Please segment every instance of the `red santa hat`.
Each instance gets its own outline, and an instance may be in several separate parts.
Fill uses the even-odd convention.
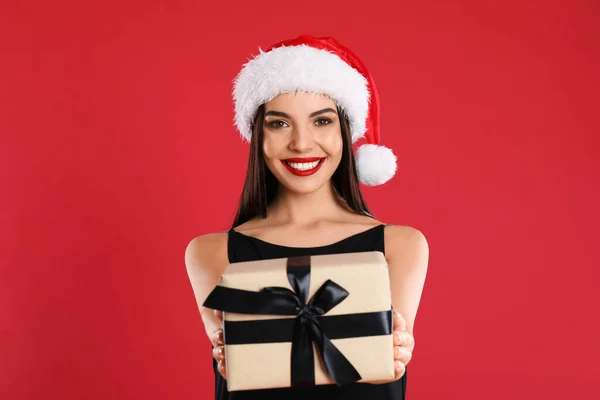
[[[300,91],[314,92],[328,95],[343,109],[349,118],[352,143],[364,137],[367,143],[358,147],[355,156],[358,176],[360,183],[371,186],[381,185],[393,177],[396,171],[396,157],[390,149],[380,145],[378,93],[374,81],[363,62],[351,51],[332,38],[302,35],[297,38],[280,42],[269,47],[244,65],[234,82],[233,96],[235,104],[235,124],[242,137],[250,142],[251,137],[251,128],[258,107],[282,93]]]

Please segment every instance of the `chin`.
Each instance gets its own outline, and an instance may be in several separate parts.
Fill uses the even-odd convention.
[[[315,175],[301,177],[290,174],[290,172],[283,168],[277,168],[274,174],[279,183],[288,191],[297,194],[309,194],[318,191],[329,183],[334,171],[329,171],[329,169],[325,169],[318,171]]]
[[[288,191],[297,194],[308,194],[313,193],[317,191],[327,184],[330,180],[316,179],[306,179],[302,181],[299,181],[287,179],[284,179],[279,181]]]

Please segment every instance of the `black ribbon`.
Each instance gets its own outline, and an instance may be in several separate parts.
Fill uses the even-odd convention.
[[[327,280],[315,293],[309,302],[308,297],[310,285],[310,256],[289,258],[287,265],[287,276],[293,291],[283,287],[265,287],[259,292],[217,286],[210,294],[203,305],[208,308],[235,313],[263,315],[282,315],[297,316],[293,319],[260,320],[250,321],[225,321],[224,334],[226,344],[292,342],[291,365],[291,384],[295,387],[315,385],[313,342],[317,346],[327,373],[337,385],[341,386],[360,380],[361,376],[344,355],[336,348],[331,339],[350,337],[385,335],[392,334],[392,311],[331,316],[323,316],[344,300],[349,294],[345,289],[331,280]]]

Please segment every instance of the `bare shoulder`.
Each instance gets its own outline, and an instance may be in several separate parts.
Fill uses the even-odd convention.
[[[191,255],[195,255],[196,251],[208,248],[215,246],[219,246],[223,248],[227,248],[227,244],[228,232],[217,232],[215,233],[209,233],[197,236],[192,239],[187,246],[185,251],[186,256]]]
[[[192,239],[187,246],[185,252],[185,259],[186,267],[194,269],[199,267],[204,268],[209,268],[214,267],[214,260],[218,263],[227,259],[227,248],[228,232],[219,232],[217,233],[211,233],[198,236]]]
[[[393,256],[408,251],[415,254],[428,255],[429,251],[429,247],[428,242],[424,234],[419,230],[410,226],[392,225],[387,225],[385,228],[385,240],[386,254]]]
[[[429,244],[424,234],[419,230],[410,226],[392,225],[385,226],[385,248],[386,258],[393,263],[396,267],[427,270],[429,254]]]
[[[185,250],[185,264],[190,282],[199,301],[203,301],[204,297],[208,295],[208,291],[218,284],[221,276],[229,264],[227,248],[228,232],[220,232],[201,235],[194,238],[190,241]]]

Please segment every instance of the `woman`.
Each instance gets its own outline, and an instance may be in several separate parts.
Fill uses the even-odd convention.
[[[414,347],[414,323],[425,280],[428,261],[428,245],[423,233],[411,227],[386,225],[371,216],[358,184],[377,185],[387,182],[396,172],[396,159],[391,150],[379,146],[378,105],[377,92],[372,78],[356,55],[333,39],[303,35],[297,38],[275,44],[246,64],[236,79],[234,91],[236,125],[242,136],[251,143],[246,179],[236,217],[230,231],[204,235],[194,238],[187,247],[185,257],[187,270],[213,350],[216,399],[288,399],[314,397],[332,399],[404,399],[406,391],[406,365],[410,361]],[[384,253],[390,269],[394,324],[395,379],[390,382],[355,383],[348,386],[324,385],[301,389],[291,388],[247,391],[228,393],[226,387],[227,368],[225,364],[221,314],[201,306],[218,281],[229,263],[262,259],[361,251],[380,251]],[[368,141],[353,154],[353,143],[363,137]]]

